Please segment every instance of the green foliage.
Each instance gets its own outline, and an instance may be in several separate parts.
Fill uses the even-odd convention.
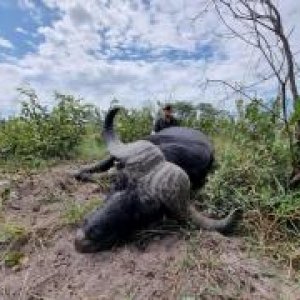
[[[24,253],[17,251],[12,251],[4,254],[3,260],[6,267],[11,267],[11,268],[19,265],[23,262],[22,261],[25,257]]]
[[[89,161],[102,159],[106,154],[106,148],[103,141],[102,142],[100,131],[100,127],[98,123],[96,127],[92,124],[88,124],[86,127],[85,131],[86,131],[82,138],[77,150],[78,150],[78,158]]]
[[[26,101],[22,102],[21,115],[10,119],[0,128],[0,157],[3,160],[19,160],[39,163],[39,161],[52,158],[67,159],[73,157],[82,138],[85,133],[85,125],[94,113],[92,106],[82,104],[80,100],[68,95],[63,95],[56,92],[55,97],[56,105],[49,111],[40,104],[37,96],[33,90],[22,90],[21,93],[26,97]]]
[[[225,128],[229,127],[232,121],[227,112],[220,110],[216,109],[212,104],[208,103],[202,103],[195,105],[189,102],[178,101],[172,104],[175,112],[180,121],[180,125],[182,126],[194,128],[202,131],[207,134],[212,135],[218,134],[220,132],[220,128]]]
[[[65,224],[70,225],[75,225],[82,221],[85,215],[103,204],[103,203],[102,199],[98,198],[93,198],[84,203],[83,205],[82,203],[70,202],[67,205],[64,213],[63,214],[63,219]]]
[[[270,145],[274,142],[277,129],[277,123],[278,119],[276,119],[273,113],[265,110],[262,110],[261,107],[262,100],[256,100],[245,106],[241,106],[239,110],[243,110],[242,115],[238,120],[235,127],[235,132],[238,133],[238,138],[241,139],[244,135],[244,138],[250,139],[256,142],[256,144],[261,141],[266,144],[270,144]],[[280,127],[282,128],[283,123]]]
[[[24,254],[18,251],[11,250],[17,245],[20,245],[28,239],[27,235],[28,233],[24,227],[13,223],[5,222],[0,222],[0,248],[7,250],[0,254],[0,263],[4,263],[5,266],[9,267],[13,267],[21,264],[24,257]]]
[[[176,116],[181,120],[190,119],[194,119],[196,116],[196,108],[194,104],[193,106],[193,103],[186,101],[176,101],[176,102],[172,104],[173,109],[176,113]]]
[[[152,130],[153,124],[153,120],[150,108],[145,107],[141,109],[137,109],[123,110],[119,115],[117,121],[117,131],[120,135],[122,142],[130,142],[138,139],[150,134]]]
[[[10,223],[4,222],[6,223],[0,223],[0,244],[6,244],[13,241],[21,238],[25,236],[27,233],[25,228],[16,224]]]
[[[290,123],[292,124],[296,124],[299,120],[300,122],[300,97],[299,97],[294,106],[294,110],[290,119]]]
[[[261,144],[256,146],[249,142],[241,141],[241,143],[235,142],[228,140],[222,148],[222,152],[218,153],[218,167],[210,178],[205,188],[206,198],[210,204],[214,204],[220,209],[228,209],[234,206],[241,206],[246,209],[261,208],[269,205],[266,200],[272,197],[276,197],[280,194],[284,195],[287,183],[287,177],[289,170],[286,165],[288,152],[283,144],[279,150],[280,145],[276,145],[277,152],[270,149],[265,145]]]
[[[288,139],[283,129],[284,124],[274,123],[273,114],[261,109],[257,101],[245,106],[240,117],[230,132],[223,128],[223,133],[215,138],[215,142],[217,154],[218,168],[210,176],[206,185],[200,194],[203,206],[213,211],[220,213],[227,211],[234,207],[242,207],[245,212],[256,211],[264,219],[276,219],[276,224],[285,232],[292,232],[297,235],[300,231],[299,226],[300,207],[299,192],[289,190],[288,183],[289,174],[291,174],[291,160]]]

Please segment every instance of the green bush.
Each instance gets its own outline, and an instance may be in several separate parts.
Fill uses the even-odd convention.
[[[242,207],[246,213],[252,211],[257,213],[261,219],[256,225],[260,227],[262,220],[274,220],[273,227],[277,226],[286,233],[299,234],[300,204],[299,198],[300,192],[289,190],[288,181],[291,171],[291,157],[288,139],[284,131],[284,125],[279,122],[274,124],[273,114],[260,109],[258,105],[252,103],[245,107],[245,114],[237,120],[234,127],[229,131],[223,127],[223,133],[215,137],[217,168],[209,177],[206,185],[199,195],[199,199],[204,207],[219,214],[223,214],[234,207]]]
[[[72,96],[56,93],[55,96],[56,105],[49,111],[40,105],[38,98],[34,91],[21,91],[28,99],[23,102],[20,116],[7,120],[0,130],[0,155],[2,160],[13,160],[32,161],[49,159],[53,158],[66,159],[73,157],[82,138],[85,133],[86,123],[93,112],[90,105],[83,105],[80,100],[76,99]]]
[[[263,198],[269,198],[285,192],[287,187],[287,177],[289,169],[285,165],[287,158],[288,151],[284,155],[279,151],[275,154],[264,145],[255,147],[249,143],[238,143],[228,140],[225,146],[223,145],[222,151],[217,154],[217,159],[218,167],[210,177],[205,188],[206,195],[209,199],[209,203],[214,204],[223,209],[227,207],[228,209],[233,206],[242,206],[246,209],[258,208],[268,204]],[[284,144],[280,150],[284,151]]]
[[[121,140],[126,143],[129,142],[134,141],[145,136],[150,134],[152,130],[153,126],[153,120],[150,108],[144,107],[145,108],[139,109],[122,110],[118,116],[116,124],[117,124],[117,131],[120,135]]]

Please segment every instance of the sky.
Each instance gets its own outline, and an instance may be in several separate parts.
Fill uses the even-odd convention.
[[[222,85],[210,85],[204,89],[203,83],[208,79],[217,79],[248,84],[256,81],[263,72],[268,73],[268,67],[261,59],[257,65],[259,57],[257,51],[237,39],[229,38],[220,19],[211,7],[206,7],[203,0],[28,0],[0,0],[0,76],[1,82],[0,105],[0,117],[15,114],[19,108],[20,98],[17,87],[30,87],[36,90],[43,104],[52,105],[54,90],[80,97],[102,109],[107,108],[112,99],[116,98],[126,107],[135,107],[149,102],[183,100],[191,101],[195,103],[208,102],[223,109],[231,109],[237,96],[231,94]],[[294,53],[300,50],[300,0],[277,0],[287,33],[292,30],[290,40]],[[276,84],[274,80],[260,85],[248,93],[261,97],[272,98],[276,93]],[[238,23],[231,23],[235,29],[240,30]],[[296,61],[300,61],[297,54]]]

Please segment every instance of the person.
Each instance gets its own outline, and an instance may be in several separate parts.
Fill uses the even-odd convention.
[[[168,104],[164,106],[163,111],[163,117],[160,118],[155,122],[154,129],[155,134],[163,129],[168,128],[174,126],[178,126],[178,122],[176,118],[173,115],[172,105]]]

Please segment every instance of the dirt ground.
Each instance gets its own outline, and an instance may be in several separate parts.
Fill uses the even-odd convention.
[[[142,248],[133,243],[100,253],[84,255],[75,252],[73,242],[76,227],[64,224],[62,216],[68,208],[68,202],[85,203],[91,199],[100,196],[100,190],[96,184],[75,182],[67,175],[72,167],[65,165],[46,170],[38,174],[7,178],[12,181],[10,194],[3,208],[6,223],[18,224],[26,228],[30,234],[12,245],[6,246],[0,244],[0,256],[6,251],[18,250],[25,255],[18,266],[11,268],[2,263],[0,271],[0,299],[10,300],[59,299],[67,300],[72,299],[92,300],[101,299],[232,299],[300,299],[300,285],[296,283],[288,270],[278,266],[271,260],[249,251],[247,244],[242,237],[224,237],[219,234],[200,231],[189,235],[176,233],[155,237]]]

